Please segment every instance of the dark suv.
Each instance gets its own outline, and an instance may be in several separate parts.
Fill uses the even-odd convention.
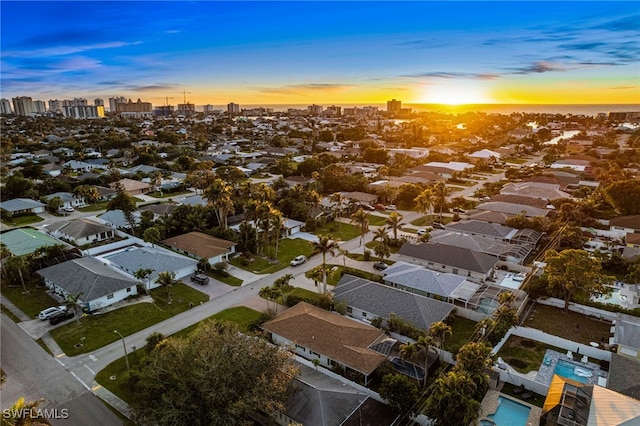
[[[75,313],[71,310],[66,310],[68,311],[61,311],[57,313],[54,314],[48,318],[50,324],[53,325],[59,324],[61,322],[74,317]]]

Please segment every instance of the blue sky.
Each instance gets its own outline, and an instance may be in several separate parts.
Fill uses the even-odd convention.
[[[188,100],[200,104],[224,104],[232,101],[247,104],[383,102],[393,97],[407,102],[496,103],[640,103],[640,9],[637,2],[326,2],[150,2],[30,2],[1,1],[1,97],[27,95],[36,99],[125,96],[162,104],[165,96],[174,97],[173,104],[181,100],[186,90]]]

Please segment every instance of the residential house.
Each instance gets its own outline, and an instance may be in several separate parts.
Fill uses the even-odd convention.
[[[153,204],[142,206],[138,209],[141,211],[148,211],[152,212],[154,216],[152,220],[156,220],[164,216],[170,216],[173,212],[178,206],[175,204],[162,203],[160,204]]]
[[[9,214],[13,216],[33,214],[44,213],[46,205],[38,201],[26,198],[17,198],[9,200],[0,202],[0,209]]]
[[[123,211],[118,209],[119,210],[110,210],[99,216],[98,215],[98,219],[109,226],[118,229],[127,230],[131,230],[131,225],[127,220],[125,216]],[[132,214],[136,226],[141,222],[140,215],[140,211],[134,211]]]
[[[195,206],[193,205],[205,206],[209,203],[208,202],[202,195],[195,195],[187,197],[180,199],[178,203],[180,205],[190,205]]]
[[[76,245],[80,246],[96,242],[107,240],[115,237],[115,229],[87,219],[79,219],[68,222],[57,222],[49,225],[45,228],[49,233],[57,238],[72,242]]]
[[[552,184],[530,181],[525,182],[508,183],[500,190],[500,194],[507,195],[518,195],[542,199],[547,201],[559,198],[568,198],[572,196],[568,193],[560,190],[560,184]]]
[[[441,273],[449,273],[461,276],[475,282],[483,282],[491,277],[498,261],[496,257],[465,248],[441,244],[432,244],[428,243],[418,244],[405,243],[398,252],[398,256],[400,260],[410,263],[425,266],[428,268]]]
[[[614,336],[610,340],[610,345],[616,345],[617,347],[616,353],[621,355],[640,360],[640,318],[628,314],[618,313],[614,324],[612,328]]]
[[[99,202],[108,201],[116,197],[118,192],[114,189],[106,187],[95,185],[94,187],[98,190],[99,196],[98,200]]]
[[[63,204],[62,204],[61,208],[75,208],[81,206],[87,205],[83,197],[67,192],[56,192],[43,197],[46,201],[50,201],[52,199],[57,197],[61,200]]]
[[[640,359],[614,353],[612,353],[609,368],[609,373],[607,379],[607,388],[640,401]]]
[[[282,233],[283,237],[295,237],[296,233],[300,232],[305,225],[305,222],[287,218],[283,218],[283,222]]]
[[[70,295],[78,297],[78,301],[84,305],[90,313],[123,300],[137,294],[137,280],[126,276],[106,265],[102,260],[91,257],[82,257],[57,264],[35,272],[42,277],[48,289],[64,298]]]
[[[53,246],[62,244],[66,246],[64,243],[48,235],[31,228],[22,228],[14,229],[4,232],[0,235],[0,239],[10,252],[12,254],[16,256],[27,255],[33,253],[40,248]]]
[[[376,317],[388,320],[392,314],[421,330],[427,330],[435,322],[442,321],[455,309],[452,304],[405,291],[345,273],[333,290],[334,299],[344,303],[347,307],[347,315],[360,320],[370,321]]]
[[[160,272],[174,272],[177,280],[193,273],[197,268],[197,261],[191,258],[178,254],[157,246],[151,247],[145,247],[131,246],[120,250],[103,255],[101,259],[105,262],[122,271],[132,277],[137,270],[144,269],[149,269],[153,271],[148,278],[151,289],[156,286],[154,282]]]
[[[340,367],[344,370],[361,374],[366,385],[370,376],[385,360],[386,356],[372,349],[372,346],[386,339],[386,335],[381,330],[363,323],[317,307],[304,302],[300,302],[293,307],[280,314],[274,319],[263,324],[262,328],[271,335],[272,341],[277,344],[290,347],[296,354],[311,361],[318,360],[321,365],[331,369],[335,367]]]
[[[503,213],[507,215],[514,216],[522,214],[527,217],[533,217],[540,216],[544,217],[548,215],[550,211],[549,209],[545,209],[537,208],[525,205],[501,202],[495,202],[482,203],[476,207],[477,210]]]
[[[550,426],[561,425],[577,426],[598,425],[635,425],[640,424],[640,401],[634,399],[598,385],[588,385],[558,375],[554,375],[546,398],[543,406],[540,421],[540,425]]]
[[[622,231],[626,233],[633,233],[640,232],[640,215],[630,215],[628,216],[622,216],[613,218],[609,220],[609,226],[612,231]]]
[[[474,165],[469,163],[463,162],[430,162],[423,165],[417,166],[409,170],[413,172],[429,172],[437,174],[449,180],[453,175],[455,173],[473,169]]]
[[[215,237],[199,232],[194,231],[164,240],[160,242],[175,251],[181,253],[200,259],[207,259],[211,265],[221,262],[228,261],[230,255],[234,255],[236,243]]]
[[[124,178],[118,181],[124,188],[125,192],[133,196],[143,194],[149,192],[151,189],[151,185],[143,182],[131,179]],[[113,183],[108,186],[114,189],[116,188],[116,183]]]

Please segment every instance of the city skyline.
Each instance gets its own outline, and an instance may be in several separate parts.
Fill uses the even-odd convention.
[[[196,104],[328,104],[383,103],[395,97],[405,103],[482,104],[640,104],[640,55],[638,45],[640,15],[635,2],[339,2],[2,2],[1,73],[2,97],[31,96],[35,100],[123,96],[151,102],[155,105],[183,103],[183,99]]]

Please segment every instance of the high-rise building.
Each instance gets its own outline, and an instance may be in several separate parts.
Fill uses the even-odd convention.
[[[326,108],[325,115],[334,117],[342,115],[341,114],[341,108],[342,107],[333,105]]]
[[[391,99],[393,100],[387,101],[387,112],[399,112],[402,108],[402,102],[395,99]]]
[[[154,109],[153,111],[153,115],[156,116],[172,116],[174,111],[174,106],[170,105],[162,105],[164,106],[159,106]]]
[[[228,105],[227,103],[227,112],[230,114],[239,114],[240,112],[240,106],[237,104],[233,103],[229,103]]]
[[[9,100],[10,99],[3,98],[1,99],[0,100],[0,114],[10,114],[12,113],[11,104]]]
[[[203,106],[203,112],[206,113],[213,113],[215,110],[214,106],[210,104],[207,104]]]
[[[116,112],[117,110],[117,104],[120,103],[126,103],[127,99],[124,97],[110,97],[109,100],[110,112]]]
[[[100,118],[105,116],[104,111],[104,106],[86,105],[82,106],[74,105],[70,105],[68,106],[63,106],[62,110],[65,117],[80,119],[95,118]]]
[[[35,100],[34,102],[33,100],[34,112],[35,113],[42,114],[46,113],[46,103],[43,101],[39,100]]]
[[[104,106],[104,100],[100,98],[96,98],[95,100],[94,98],[94,105],[97,106]]]
[[[308,113],[311,115],[318,116],[316,115],[321,115],[323,111],[323,107],[322,106],[313,104],[313,105],[307,107]]]
[[[21,116],[32,116],[34,109],[33,102],[31,97],[21,96],[23,97],[12,98],[14,113]]]
[[[127,103],[116,103],[116,112],[121,115],[125,116],[146,117],[152,117],[152,104],[149,102],[142,102],[139,98],[136,102],[132,102],[130,98]]]
[[[195,105],[190,103],[186,103],[182,104],[178,104],[176,112],[178,115],[182,115],[186,117],[189,117],[195,115]]]
[[[50,112],[61,113],[62,113],[63,103],[63,101],[50,99],[48,102],[48,107]]]

